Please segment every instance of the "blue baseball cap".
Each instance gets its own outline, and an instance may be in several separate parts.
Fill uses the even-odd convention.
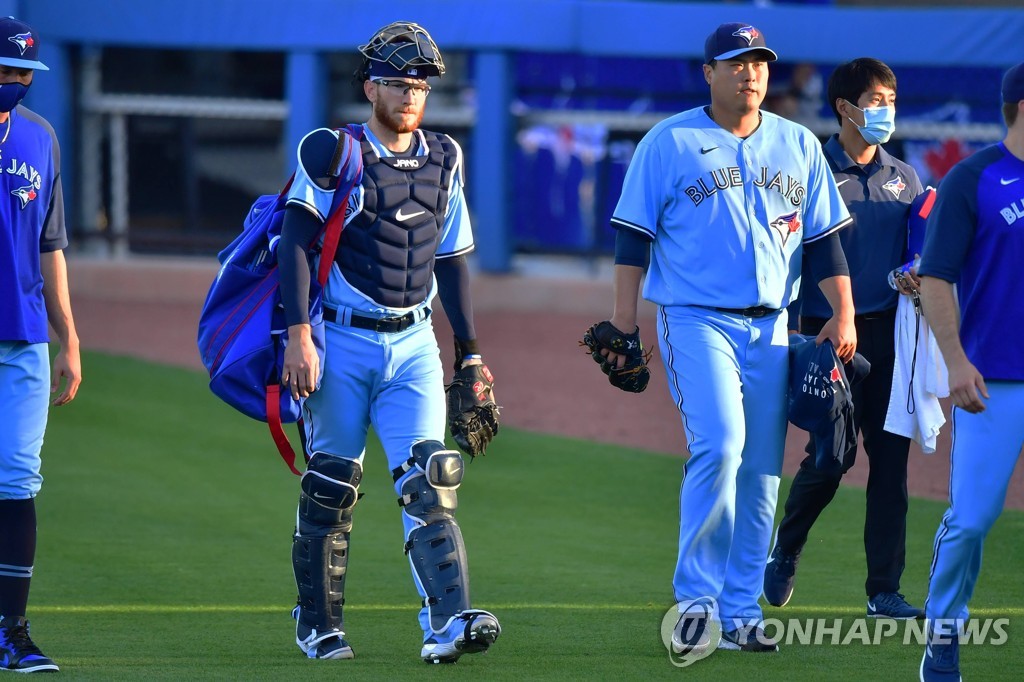
[[[727,23],[721,25],[712,33],[708,37],[705,43],[705,63],[709,65],[711,61],[730,59],[751,51],[759,50],[766,53],[767,61],[774,61],[778,58],[776,53],[767,47],[763,33],[751,25],[743,23]]]
[[[1001,89],[1002,95],[1002,99],[1004,103],[1016,103],[1024,99],[1024,63],[1020,63],[1007,71],[1004,76]]]
[[[48,67],[38,60],[39,40],[38,34],[27,24],[9,16],[0,20],[0,65],[38,70],[49,71]]]
[[[815,451],[815,466],[817,470],[834,473],[844,471],[850,466],[857,443],[851,387],[870,373],[870,363],[858,353],[851,362],[844,365],[839,359],[831,341],[827,340],[818,346],[813,336],[794,334],[789,337],[790,384],[788,402],[788,418],[791,423],[807,431],[814,437]]]

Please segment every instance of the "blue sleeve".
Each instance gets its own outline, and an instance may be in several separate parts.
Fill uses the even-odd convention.
[[[804,244],[808,244],[844,227],[852,222],[849,212],[841,196],[837,185],[819,142],[811,136],[806,151],[809,166],[807,194],[804,199],[803,214]]]
[[[815,283],[819,283],[823,280],[832,277],[850,274],[848,264],[838,231],[833,231],[823,238],[807,244],[804,249],[804,258],[807,263],[809,272]]]
[[[618,229],[624,228],[639,232],[651,240],[655,238],[661,213],[665,202],[663,184],[666,180],[658,148],[645,138],[638,146],[626,172],[619,200],[614,211],[611,223]]]
[[[649,263],[650,253],[650,242],[645,233],[629,229],[618,229],[616,234],[614,263],[639,267],[646,269]]]
[[[439,297],[453,331],[454,338],[467,342],[476,340],[470,291],[470,275],[465,255],[436,261],[435,270]]]
[[[954,283],[959,280],[962,267],[974,238],[977,220],[977,191],[981,172],[971,165],[961,163],[954,167],[941,183],[937,192],[935,204],[927,223],[919,275],[935,277]]]
[[[437,258],[447,258],[466,254],[472,252],[475,247],[471,224],[464,194],[463,154],[461,148],[455,140],[449,137],[457,151],[456,165],[454,169],[452,183],[449,194],[449,200],[440,242],[437,252]]]
[[[53,166],[52,173],[53,179],[50,190],[49,204],[44,220],[40,241],[40,254],[64,249],[69,245],[66,230],[65,215],[62,186],[59,142],[51,127],[47,125],[46,127],[50,134],[52,145],[51,149]]]
[[[286,208],[280,239],[277,249],[281,298],[287,326],[309,322],[308,306],[311,276],[307,253],[308,247],[324,226],[313,214],[297,205],[292,204]]]

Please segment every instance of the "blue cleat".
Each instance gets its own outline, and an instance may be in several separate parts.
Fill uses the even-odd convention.
[[[60,669],[52,660],[44,655],[31,639],[29,633],[29,622],[22,617],[14,618],[5,617],[0,622],[0,669],[23,673],[48,672],[56,672]]]
[[[957,635],[944,636],[934,636],[929,627],[925,652],[920,667],[920,682],[962,682],[959,667],[959,643]]]

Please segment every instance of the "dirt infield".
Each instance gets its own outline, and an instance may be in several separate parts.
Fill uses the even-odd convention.
[[[485,358],[496,377],[496,392],[505,423],[515,428],[635,447],[682,457],[685,447],[680,419],[670,399],[664,373],[656,354],[652,381],[645,394],[631,395],[615,391],[577,344],[584,328],[610,313],[611,283],[602,280],[511,277],[477,277],[474,286],[476,325]],[[83,347],[190,368],[201,368],[195,345],[195,331],[202,300],[215,271],[213,262],[147,259],[109,262],[80,259],[69,257],[73,307]],[[913,495],[944,500],[948,481],[949,428],[946,424],[936,455],[924,455],[914,443],[910,457],[909,488]],[[785,472],[792,476],[804,455],[805,433],[791,426],[785,456]],[[1007,496],[1007,507],[1024,508],[1024,475],[1018,467]],[[451,366],[450,330],[442,312],[435,321],[446,367]],[[655,344],[653,309],[645,304],[641,308],[641,331],[649,346]],[[864,487],[868,469],[862,460],[846,475],[845,484]],[[88,390],[88,367],[84,367],[84,390]]]

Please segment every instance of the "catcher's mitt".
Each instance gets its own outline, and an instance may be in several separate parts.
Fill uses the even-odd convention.
[[[494,379],[489,369],[483,363],[463,367],[454,373],[452,382],[446,387],[447,403],[447,417],[449,428],[453,438],[461,449],[472,458],[484,454],[487,446],[499,430],[499,409],[493,398]]]
[[[611,384],[624,391],[638,393],[644,391],[649,381],[650,375],[647,363],[651,356],[651,352],[645,352],[641,342],[638,328],[631,334],[623,334],[607,320],[589,327],[584,334],[580,345],[586,347],[587,351],[608,377]],[[607,350],[613,353],[626,356],[624,367],[618,368],[602,354],[601,350]]]

